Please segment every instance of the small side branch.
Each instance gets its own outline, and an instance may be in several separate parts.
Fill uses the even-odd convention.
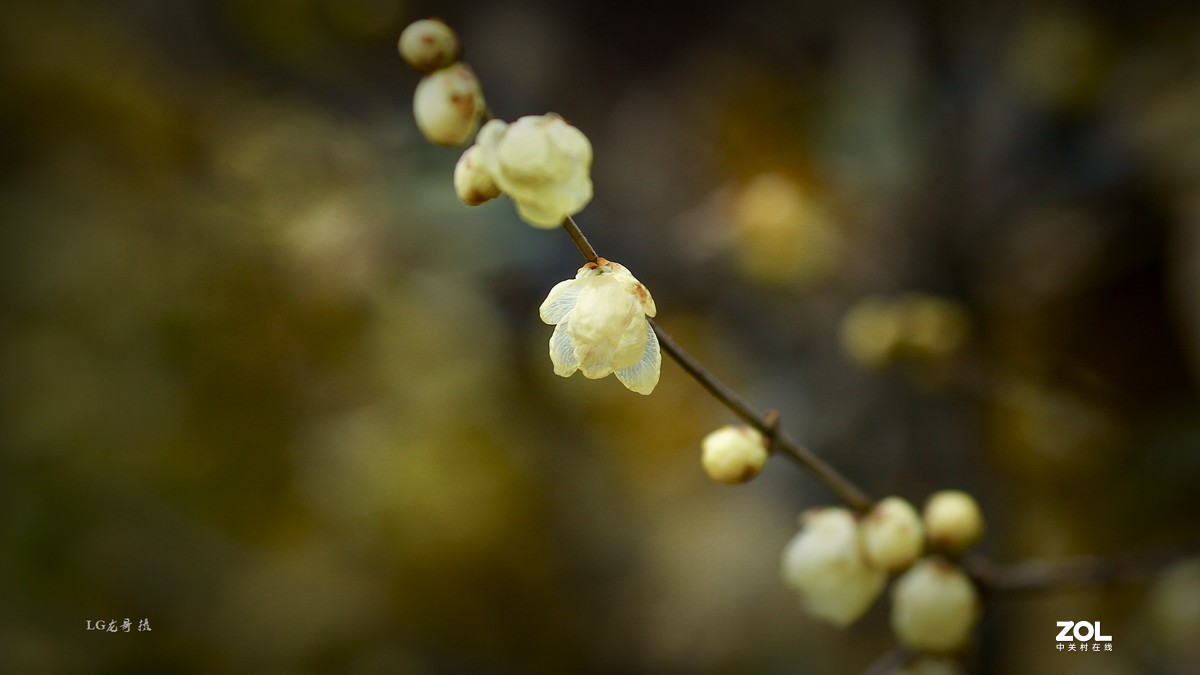
[[[872,501],[865,492],[839,473],[836,469],[778,429],[778,413],[774,411],[761,415],[747,404],[739,395],[727,386],[681,347],[652,319],[647,318],[657,336],[662,349],[670,356],[691,376],[719,401],[744,421],[758,430],[771,441],[772,448],[789,456],[798,462],[848,506],[856,511],[865,512],[871,507]],[[563,220],[562,226],[587,262],[594,262],[599,256],[573,219],[569,216]]]
[[[1200,541],[1194,541],[1187,544],[1145,551],[1137,551],[1108,557],[1084,556],[1055,560],[1033,560],[1005,565],[993,563],[981,557],[973,557],[963,560],[968,572],[983,589],[997,592],[1012,593],[1095,586],[1113,583],[1143,581],[1170,565],[1189,556],[1200,555]]]

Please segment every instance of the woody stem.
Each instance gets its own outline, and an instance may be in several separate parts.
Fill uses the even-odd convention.
[[[831,465],[778,429],[778,413],[771,411],[764,415],[757,412],[734,391],[718,379],[715,375],[689,354],[654,320],[647,318],[658,338],[661,348],[670,356],[695,380],[726,407],[744,421],[758,430],[771,441],[772,447],[785,453],[807,470],[848,506],[860,512],[865,512],[870,508],[872,501],[863,490],[841,474]],[[587,262],[593,262],[599,257],[575,222],[568,215],[562,225]]]
[[[1200,539],[1182,544],[1158,549],[1129,552],[1108,557],[1084,556],[1054,560],[1030,560],[1004,565],[993,563],[979,556],[971,556],[963,560],[964,566],[981,587],[992,591],[1019,592],[1037,591],[1052,588],[1081,587],[1103,585],[1108,583],[1144,580],[1177,561],[1200,553]]]
[[[563,221],[562,226],[584,257],[586,262],[595,262],[598,257],[597,253],[588,241],[586,237],[571,217],[567,216]]]

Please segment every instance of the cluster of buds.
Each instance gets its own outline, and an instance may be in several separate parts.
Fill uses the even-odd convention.
[[[480,128],[480,122],[489,117],[479,82],[471,68],[460,62],[461,44],[453,30],[439,19],[424,19],[407,26],[397,44],[402,58],[415,69],[425,74],[414,94],[414,116],[421,133],[435,145],[464,146],[476,132],[475,143],[464,152],[454,169],[453,186],[461,201],[473,207],[505,194],[514,202],[521,218],[537,228],[554,229],[588,205],[594,193],[591,178],[592,147],[587,137],[557,114],[522,117],[511,123],[491,118]],[[631,391],[649,395],[658,382],[661,364],[658,339],[647,319],[657,312],[649,291],[623,265],[599,257],[578,270],[576,277],[555,285],[539,310],[542,320],[556,327],[548,345],[555,373],[566,378],[579,371],[589,378],[600,378],[612,374]]]
[[[459,61],[461,43],[452,29],[439,19],[426,19],[414,22],[403,31],[398,44],[400,54],[411,67],[426,74],[416,88],[414,99],[414,116],[421,133],[434,144],[457,147],[466,144],[478,130],[475,144],[465,151],[454,170],[454,185],[457,195],[467,205],[476,206],[504,194],[512,198],[523,220],[538,228],[554,228],[586,206],[594,195],[591,179],[592,146],[586,136],[555,113],[523,117],[510,124],[498,119],[489,119],[480,129],[479,125],[489,115],[478,78],[468,65]]]
[[[942,491],[931,496],[922,515],[902,497],[883,498],[861,519],[846,508],[817,508],[800,515],[801,531],[787,544],[782,557],[782,576],[787,585],[797,591],[808,614],[841,628],[865,614],[882,592],[889,574],[899,574],[891,592],[891,625],[898,640],[907,647],[923,653],[941,654],[957,651],[966,645],[979,613],[979,595],[974,585],[954,559],[981,538],[984,525],[976,501],[963,491]]]
[[[413,23],[404,30],[398,42],[398,49],[403,59],[413,68],[426,74],[418,85],[414,97],[414,117],[421,132],[430,142],[445,146],[461,146],[474,134],[486,110],[480,83],[471,68],[458,60],[461,51],[459,39],[452,29],[439,19],[425,19]]]

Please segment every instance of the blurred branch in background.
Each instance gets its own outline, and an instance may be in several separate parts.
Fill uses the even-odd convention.
[[[1183,560],[1200,555],[1200,541],[1109,556],[1084,556],[1055,560],[1030,560],[1006,564],[998,564],[979,557],[971,557],[964,561],[972,577],[986,590],[1001,593],[1022,593],[1094,586],[1115,583],[1146,582],[1166,568]]]

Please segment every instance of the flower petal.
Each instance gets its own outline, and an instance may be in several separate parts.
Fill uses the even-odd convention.
[[[650,394],[656,386],[659,380],[661,367],[661,354],[657,337],[650,325],[646,322],[646,329],[647,333],[645,350],[640,361],[630,367],[615,371],[615,374],[622,384],[632,391],[645,395]]]
[[[634,298],[625,292],[610,273],[591,275],[580,282],[581,290],[575,309],[565,323],[574,345],[580,369],[586,377],[594,379],[605,377],[613,372],[614,368],[632,365],[642,354],[641,313]],[[624,354],[621,361],[615,361],[624,342],[636,341],[629,353]],[[631,329],[636,337],[626,339]]]
[[[627,268],[622,265],[610,261],[609,265],[613,270],[613,275],[629,293],[637,298],[644,314],[650,317],[656,316],[656,307],[653,298],[646,287],[632,275]]]
[[[519,214],[527,223],[541,229],[553,229],[559,227],[569,213],[561,209],[556,208],[535,199],[522,199],[506,190],[513,199]]]
[[[565,323],[561,323],[556,326],[549,343],[550,357],[556,374],[563,377],[569,377],[578,370],[578,364],[570,337],[567,332]]]
[[[611,364],[614,371],[634,365],[643,358],[647,339],[646,322],[643,316],[637,314],[632,317],[626,328],[622,333],[616,348],[611,357]]]
[[[539,309],[540,318],[547,324],[554,325],[561,323],[567,316],[570,311],[574,309],[582,286],[576,279],[568,279],[560,282],[553,287]]]

